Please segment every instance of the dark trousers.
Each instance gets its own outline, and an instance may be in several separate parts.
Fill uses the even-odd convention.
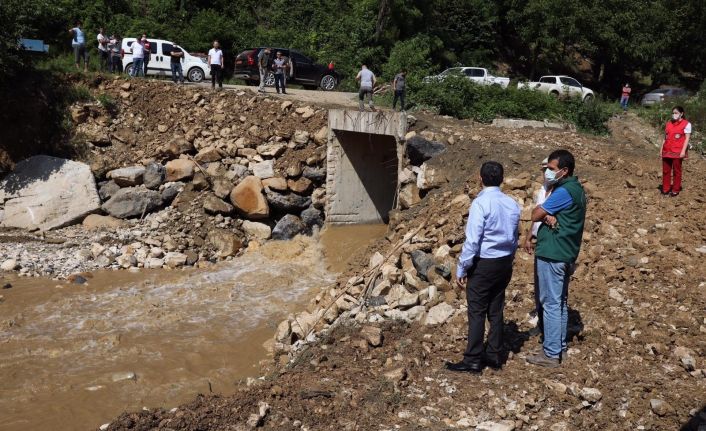
[[[143,62],[144,71],[144,75],[146,78],[148,71],[148,64],[150,60],[150,56],[146,55],[145,56]]]
[[[512,277],[512,267],[514,255],[493,259],[477,259],[468,272],[468,279],[466,288],[468,311],[468,341],[467,348],[464,354],[464,362],[471,363],[477,363],[483,360],[484,350],[487,359],[494,361],[500,361],[503,348],[503,316],[505,291]],[[486,349],[483,344],[486,317],[490,324]]]
[[[172,79],[174,83],[180,82],[182,83],[184,82],[183,71],[182,66],[180,62],[171,62],[171,67]]]
[[[110,60],[110,72],[113,73],[121,73],[122,71],[122,60],[120,56],[118,55],[111,55]]]
[[[107,51],[99,50],[99,65],[100,71],[107,71],[109,68],[110,53]]]
[[[216,81],[220,87],[222,88],[222,69],[220,65],[216,64],[212,64],[210,65],[211,69],[211,74],[212,88],[215,88]]]
[[[282,93],[286,93],[285,82],[285,77],[284,73],[276,73],[274,74],[275,82],[275,86],[277,93],[280,93],[280,87]]]
[[[400,101],[400,110],[403,111],[405,110],[405,91],[403,90],[396,90],[394,91],[393,102],[393,110],[395,109],[397,102],[398,98]]]

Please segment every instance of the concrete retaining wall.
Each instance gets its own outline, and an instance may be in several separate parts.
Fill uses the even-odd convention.
[[[397,206],[398,180],[404,157],[404,137],[406,133],[406,115],[394,112],[363,112],[344,110],[329,110],[329,130],[327,154],[327,194],[326,217],[328,223],[337,224],[387,223],[389,211]]]

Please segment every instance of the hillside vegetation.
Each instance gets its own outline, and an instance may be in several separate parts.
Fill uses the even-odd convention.
[[[366,62],[379,74],[389,79],[398,66],[407,66],[412,74],[422,75],[455,64],[486,65],[518,78],[535,78],[544,73],[574,73],[598,89],[607,90],[615,97],[622,80],[631,79],[650,85],[683,81],[696,87],[703,78],[706,54],[702,48],[706,42],[706,7],[701,0],[500,0],[491,2],[480,0],[314,0],[303,2],[288,0],[240,0],[235,2],[220,0],[97,0],[93,1],[67,0],[4,0],[0,7],[0,74],[8,74],[21,60],[12,48],[18,36],[43,39],[53,45],[52,52],[69,50],[68,29],[76,19],[82,19],[91,41],[99,25],[125,36],[135,36],[142,32],[177,41],[190,50],[205,51],[213,39],[219,38],[230,57],[245,47],[271,44],[301,49],[321,62],[333,61],[349,77],[361,62]]]

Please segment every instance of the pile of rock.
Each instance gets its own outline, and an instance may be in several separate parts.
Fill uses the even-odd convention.
[[[84,244],[101,243],[107,250],[95,256],[87,249],[80,250],[94,265],[79,265],[79,269],[102,267],[173,267],[232,257],[250,241],[285,240],[300,234],[309,234],[323,225],[324,217],[326,166],[326,111],[264,97],[247,98],[244,93],[202,94],[192,89],[165,90],[164,83],[126,83],[116,80],[103,83],[98,90],[115,95],[118,107],[111,113],[97,104],[83,104],[72,107],[72,118],[76,124],[77,139],[84,138],[91,149],[89,164],[40,156],[19,164],[15,172],[5,178],[0,195],[0,222],[3,226],[45,231],[84,222],[85,234],[71,228],[70,237],[80,237]],[[0,257],[19,261],[26,274],[56,273],[56,269],[42,264],[22,264],[30,256],[56,252],[57,246],[17,244]],[[68,256],[63,262],[74,268],[73,262]],[[152,251],[154,247],[164,249],[164,255]],[[160,118],[154,124],[146,118]],[[168,253],[182,253],[177,258]]]

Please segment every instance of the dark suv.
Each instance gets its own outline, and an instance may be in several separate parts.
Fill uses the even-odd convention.
[[[315,88],[319,87],[323,90],[329,91],[334,90],[340,81],[339,75],[334,69],[332,64],[327,66],[314,63],[313,60],[295,50],[284,48],[271,48],[269,71],[265,79],[265,86],[274,86],[274,74],[272,66],[277,52],[282,52],[283,56],[288,57],[293,67],[287,82],[301,85],[307,88]],[[247,49],[236,56],[234,77],[244,79],[253,84],[259,82],[258,57],[259,52],[266,48],[260,47]]]

